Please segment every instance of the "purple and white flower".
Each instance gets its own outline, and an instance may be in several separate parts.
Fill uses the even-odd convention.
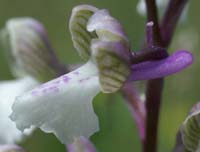
[[[19,129],[23,131],[25,129],[33,126],[38,127],[45,132],[49,133],[53,133],[65,144],[70,144],[74,138],[78,138],[81,136],[88,138],[100,129],[98,119],[93,109],[92,101],[99,92],[110,93],[118,92],[125,83],[127,83],[134,81],[152,79],[163,77],[177,72],[185,68],[191,64],[193,60],[192,54],[187,51],[181,50],[176,52],[170,56],[164,59],[153,61],[147,61],[132,65],[133,55],[130,50],[130,44],[126,35],[122,27],[118,21],[110,15],[107,10],[100,10],[92,6],[86,5],[74,7],[70,21],[70,30],[72,37],[73,43],[79,54],[86,62],[86,63],[79,68],[73,71],[48,82],[16,98],[16,100],[12,107],[13,111],[10,117],[16,124]]]

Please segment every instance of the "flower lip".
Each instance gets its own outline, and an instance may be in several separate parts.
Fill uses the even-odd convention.
[[[34,129],[26,130],[24,134],[21,133],[16,127],[15,123],[10,120],[9,117],[9,116],[12,111],[11,107],[14,102],[15,98],[20,95],[24,93],[24,92],[32,89],[38,85],[38,82],[32,78],[27,76],[27,77],[22,78],[14,80],[0,81],[0,125],[0,144],[9,144],[17,142],[20,142],[25,136],[23,135],[30,135]]]
[[[83,136],[89,138],[93,134],[99,130],[98,119],[93,109],[92,101],[95,96],[100,92],[100,87],[98,79],[96,75],[97,69],[91,61],[87,61],[89,62],[76,70],[69,73],[46,83],[35,89],[25,93],[21,96],[17,97],[12,107],[12,113],[10,116],[11,120],[15,121],[17,128],[23,131],[23,130],[32,126],[39,128],[45,132],[49,133],[53,133],[60,139],[62,143],[67,144],[71,143],[75,137]]]

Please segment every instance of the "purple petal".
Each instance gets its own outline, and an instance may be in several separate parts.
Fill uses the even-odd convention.
[[[183,50],[181,50],[176,52],[167,58],[157,61],[152,61],[140,63],[132,66],[132,71],[129,78],[130,81],[144,80],[149,79],[153,79],[167,76],[171,74],[176,73],[182,70],[191,64],[192,64],[193,60],[193,57],[191,53],[187,51]]]
[[[90,140],[84,137],[78,137],[80,138],[75,138],[75,142],[74,140],[73,144],[68,145],[67,148],[69,152],[96,152],[94,145],[90,142]]]

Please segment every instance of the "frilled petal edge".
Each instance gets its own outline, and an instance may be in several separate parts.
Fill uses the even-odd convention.
[[[13,103],[14,103],[15,97],[20,95],[26,91],[27,91],[35,87],[35,86],[39,84],[33,79],[29,77],[24,77],[26,78],[16,79],[18,80],[1,81],[0,84],[0,127],[0,144],[9,144],[13,143],[22,139],[22,134],[16,127],[15,123],[10,120],[9,117],[10,114],[12,110],[11,108]],[[26,133],[31,133],[31,130],[30,130]]]
[[[12,108],[13,112],[10,116],[12,120],[16,122],[17,128],[23,131],[26,128],[33,126],[41,128],[45,132],[49,133],[53,133],[65,144],[70,144],[76,136],[77,137],[81,136],[88,137],[94,133],[99,130],[98,119],[96,115],[93,110],[92,100],[100,91],[100,87],[97,75],[97,70],[94,64],[90,60],[89,62],[76,70],[69,73],[58,78],[48,82],[33,90],[28,92],[21,96],[17,98]]]

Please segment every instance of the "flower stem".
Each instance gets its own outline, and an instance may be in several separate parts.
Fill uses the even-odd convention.
[[[146,111],[147,115],[146,122],[146,129],[145,142],[143,146],[143,151],[146,152],[156,152],[157,150],[158,123],[159,117],[160,106],[162,95],[162,93],[164,81],[163,77],[158,79],[150,80],[147,82],[146,89]],[[146,0],[147,14],[148,23],[149,22],[153,21],[153,31],[152,35],[153,39],[153,45],[155,45],[161,47],[163,46],[162,41],[158,20],[157,9],[155,0]]]
[[[161,23],[161,32],[163,39],[164,45],[167,47],[170,43],[173,36],[174,31],[178,21],[182,13],[184,8],[186,5],[188,1],[189,0],[170,0],[170,1],[167,8]]]
[[[146,133],[145,144],[143,148],[144,152],[156,152],[157,150],[157,143],[158,125],[159,115],[161,99],[162,97],[162,93],[164,81],[163,77],[159,79],[149,80],[147,84],[146,95],[146,111],[147,109]]]
[[[186,4],[188,0],[170,0],[169,4],[161,23],[161,26],[159,27],[158,17],[157,13],[157,9],[155,0],[146,0],[148,22],[153,21],[154,24],[153,33],[154,38],[153,39],[154,45],[158,46],[162,48],[163,47],[168,48],[169,45],[173,36],[174,31],[176,26],[184,7]],[[160,77],[160,79],[149,80],[147,83],[146,92],[146,110],[147,115],[146,122],[146,134],[145,143],[143,149],[144,152],[156,152],[157,150],[157,138],[159,114],[162,95],[162,92],[164,83],[164,79]]]
[[[155,0],[146,0],[147,16],[147,25],[149,22],[153,22],[153,42],[155,46],[162,46],[162,39],[160,31],[159,23],[158,20],[157,9]]]

